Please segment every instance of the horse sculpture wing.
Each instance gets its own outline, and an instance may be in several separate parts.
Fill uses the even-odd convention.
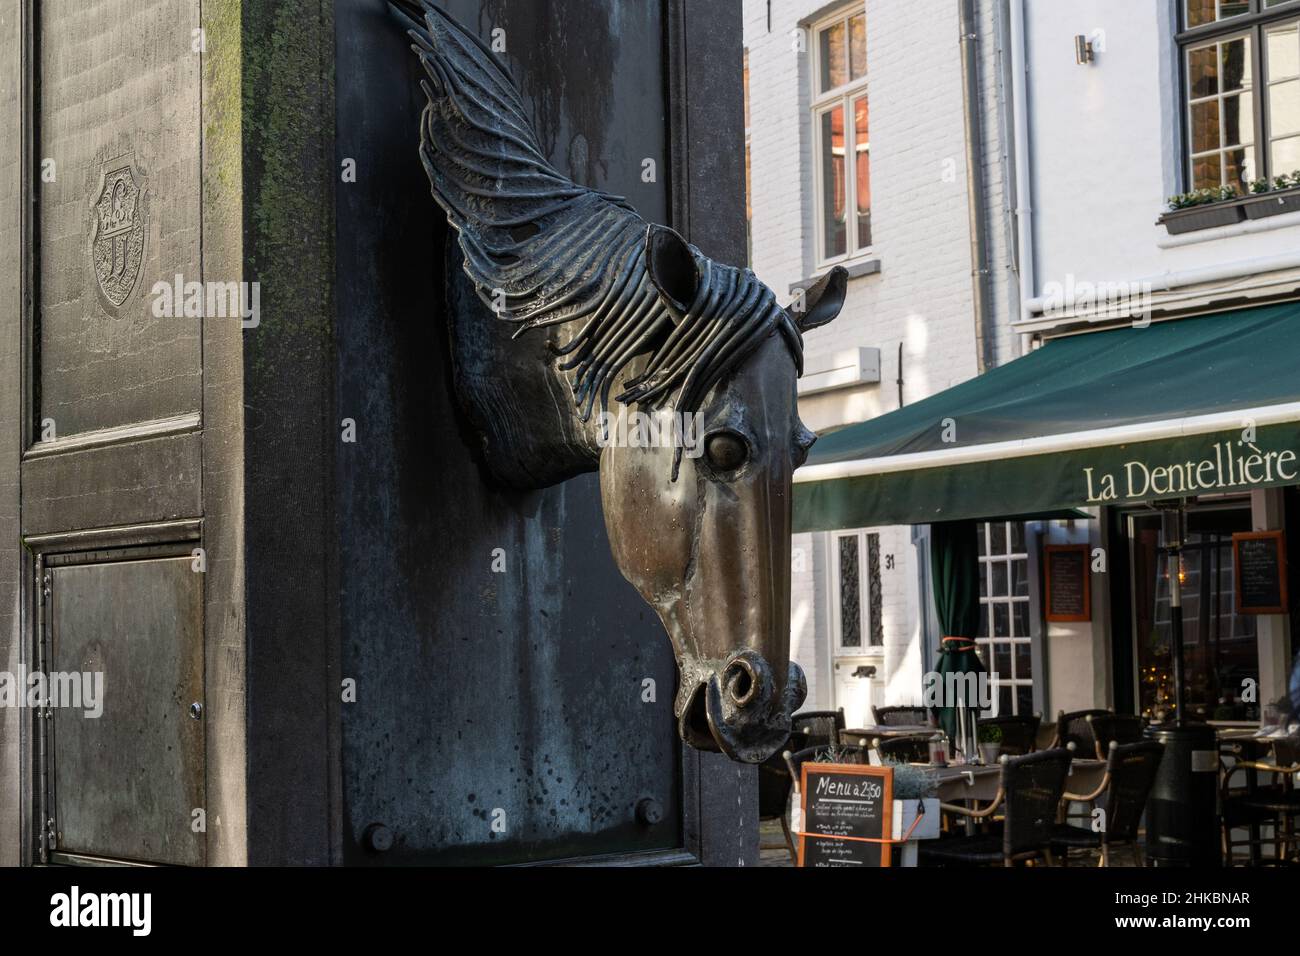
[[[420,152],[434,195],[458,233],[467,273],[482,300],[501,318],[520,325],[516,333],[582,319],[582,326],[559,351],[582,418],[588,418],[597,400],[605,408],[618,374],[635,356],[652,353],[638,375],[623,382],[617,402],[673,403],[678,412],[694,412],[709,389],[747,357],[768,336],[778,332],[787,340],[798,367],[803,348],[798,327],[751,272],[713,263],[669,229],[649,226],[624,200],[575,183],[558,172],[543,155],[510,72],[485,45],[429,0],[390,0],[409,25],[414,49],[427,75],[421,83],[428,100],[422,115]],[[687,289],[662,299],[659,263],[683,263]],[[834,312],[842,301],[843,269],[832,273],[840,291]]]
[[[644,281],[643,247],[647,225],[622,199],[576,184],[558,172],[543,155],[509,70],[477,39],[429,0],[400,0],[395,4],[412,19],[409,34],[427,77],[421,84],[428,99],[422,116],[420,153],[435,198],[458,233],[467,272],[483,301],[503,319],[521,324],[518,331],[580,319],[613,306],[627,319],[638,319],[645,337],[665,318],[653,291]],[[574,339],[575,392],[590,410],[600,376],[583,375],[582,362],[598,348],[581,334]]]

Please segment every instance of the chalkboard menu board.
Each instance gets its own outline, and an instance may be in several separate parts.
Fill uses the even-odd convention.
[[[890,852],[893,769],[888,767],[807,762],[802,765],[801,788],[803,826],[800,836],[798,866],[803,867],[846,866],[890,866]]]
[[[1053,545],[1045,547],[1045,560],[1046,620],[1053,622],[1072,622],[1091,621],[1091,609],[1089,553],[1088,545]]]
[[[1233,538],[1236,611],[1245,614],[1277,614],[1288,613],[1287,577],[1284,534],[1281,530],[1246,533],[1234,533]]]

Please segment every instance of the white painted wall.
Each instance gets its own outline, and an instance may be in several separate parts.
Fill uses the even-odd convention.
[[[1174,40],[1176,0],[1072,0],[1011,0],[1025,3],[1034,229],[1038,274],[1036,296],[1052,281],[1116,282],[1254,260],[1300,249],[1300,225],[1224,238],[1207,237],[1171,248],[1165,228],[1156,224],[1169,196],[1182,190],[1180,168],[1178,51]],[[1076,65],[1073,36],[1097,32],[1105,40],[1092,65]]]
[[[899,344],[903,345],[903,399],[909,404],[976,375],[957,2],[953,0],[866,0],[872,167],[873,258],[881,260],[881,273],[851,280],[845,307],[836,322],[807,336],[808,358],[860,346],[880,349],[882,382],[802,398],[799,413],[815,431],[870,419],[898,408]],[[811,115],[812,54],[798,51],[793,37],[803,19],[835,9],[820,0],[773,1],[769,31],[767,0],[744,0],[744,37],[750,64],[752,229],[752,269],[784,299],[793,285],[814,275],[815,225]],[[919,701],[922,671],[917,559],[909,527],[881,528],[883,654],[881,704]],[[803,571],[796,565],[792,587],[792,655],[809,676],[808,709],[832,707],[829,550],[825,535],[798,535],[793,548],[807,553]],[[990,209],[1010,211],[1002,114],[997,111],[996,83],[1003,53],[991,40],[980,45],[989,108],[985,125],[985,165]],[[1017,307],[1008,228],[991,229],[999,359],[1017,355],[1020,343],[1007,318]],[[996,3],[981,3],[982,30],[992,36]],[[887,554],[895,556],[892,570],[883,568]]]

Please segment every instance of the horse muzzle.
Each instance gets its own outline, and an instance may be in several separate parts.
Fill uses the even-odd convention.
[[[698,749],[723,752],[732,759],[750,763],[761,763],[783,746],[790,735],[791,716],[802,704],[806,696],[806,679],[800,666],[790,661],[784,687],[779,689],[770,664],[754,650],[743,650],[733,655],[720,667],[700,666],[678,715],[679,733],[683,741]]]

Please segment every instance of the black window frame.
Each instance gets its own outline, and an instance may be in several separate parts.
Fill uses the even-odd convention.
[[[1180,132],[1180,168],[1178,180],[1184,193],[1194,189],[1192,177],[1192,145],[1190,141],[1187,49],[1209,41],[1249,34],[1251,47],[1252,103],[1256,164],[1255,179],[1265,178],[1271,180],[1274,176],[1291,173],[1295,170],[1273,170],[1268,121],[1265,29],[1275,23],[1300,18],[1300,0],[1292,0],[1265,7],[1265,0],[1249,0],[1248,12],[1190,28],[1186,25],[1187,0],[1175,0],[1177,31],[1175,36],[1178,61],[1178,125]]]

